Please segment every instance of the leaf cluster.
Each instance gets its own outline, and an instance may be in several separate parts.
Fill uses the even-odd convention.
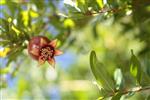
[[[95,51],[91,51],[90,58],[90,64],[93,75],[94,75],[98,85],[102,88],[100,88],[101,93],[101,97],[99,97],[99,99],[103,99],[105,98],[112,97],[111,100],[120,100],[121,97],[124,96],[127,98],[130,97],[126,95],[130,95],[132,93],[138,92],[142,90],[146,90],[147,88],[145,89],[141,89],[144,88],[147,86],[148,88],[149,90],[149,84],[147,84],[143,86],[143,81],[142,83],[141,78],[144,78],[148,77],[148,80],[149,81],[150,81],[150,77],[147,76],[149,75],[145,73],[144,73],[139,60],[137,58],[133,53],[133,50],[131,50],[131,55],[130,66],[127,66],[131,68],[130,69],[128,72],[130,72],[131,77],[134,78],[134,83],[132,88],[130,89],[126,84],[128,80],[125,80],[125,76],[123,72],[122,72],[120,68],[117,68],[114,72],[114,78],[113,80],[110,74],[109,74],[107,69],[106,68],[107,63],[105,66],[97,59]]]

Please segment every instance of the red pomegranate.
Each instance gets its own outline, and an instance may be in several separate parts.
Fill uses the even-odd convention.
[[[54,56],[57,56],[62,54],[62,53],[61,51],[56,49],[57,39],[51,41],[47,38],[43,36],[35,36],[37,37],[33,37],[29,42],[28,47],[28,52],[32,58],[38,61],[40,65],[44,63],[46,61],[48,61],[49,64],[53,66],[55,65],[55,61]]]

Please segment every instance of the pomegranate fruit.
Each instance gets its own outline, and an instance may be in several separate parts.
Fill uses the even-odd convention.
[[[50,65],[55,66],[55,61],[54,56],[57,56],[62,54],[62,51],[56,49],[57,39],[50,41],[47,37],[41,36],[35,36],[37,37],[33,37],[29,42],[28,47],[28,52],[31,57],[39,62],[40,65],[45,63],[46,60]]]

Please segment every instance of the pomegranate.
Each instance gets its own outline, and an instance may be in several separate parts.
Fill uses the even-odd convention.
[[[51,66],[52,64],[53,68],[55,65],[55,61],[54,56],[57,56],[62,54],[63,52],[59,50],[56,49],[57,39],[50,41],[47,37],[41,36],[35,36],[37,37],[33,37],[29,42],[28,47],[28,52],[31,57],[39,62],[40,65],[45,63],[46,60]]]

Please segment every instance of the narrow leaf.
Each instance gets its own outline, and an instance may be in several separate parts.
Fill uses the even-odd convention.
[[[121,88],[123,85],[123,76],[121,70],[122,69],[117,68],[114,73],[114,79],[116,83],[116,88],[117,90]]]
[[[103,0],[96,0],[96,1],[100,8],[103,8],[104,4],[103,5]]]
[[[91,69],[96,79],[97,83],[101,85],[105,90],[109,91],[113,91],[114,87],[114,86],[113,82],[108,73],[107,70],[106,70],[104,65],[98,61],[96,55],[95,51],[92,51],[90,55],[90,61]]]
[[[88,7],[86,1],[87,0],[77,0],[76,3],[77,3],[77,7],[82,11],[80,12],[86,13],[88,11]]]
[[[142,73],[141,69],[141,65],[139,61],[135,55],[134,54],[132,49],[131,52],[132,56],[131,57],[130,70],[131,75],[136,78],[137,83],[139,83],[140,85],[141,79],[141,71]]]

